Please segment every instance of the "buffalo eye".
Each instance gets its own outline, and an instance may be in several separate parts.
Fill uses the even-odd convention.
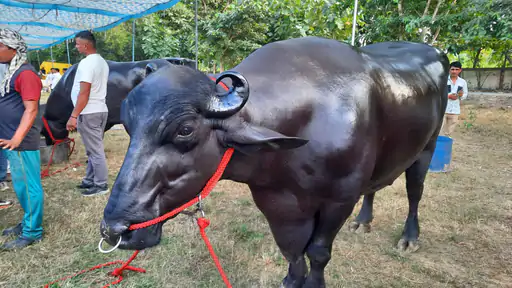
[[[178,137],[185,137],[189,136],[194,132],[194,128],[192,126],[188,125],[183,125],[185,126],[181,126],[178,131],[177,134]]]
[[[197,143],[197,139],[195,131],[196,127],[195,122],[189,122],[181,125],[176,131],[174,135],[174,139],[172,141],[173,145],[179,150],[183,153],[191,150]]]

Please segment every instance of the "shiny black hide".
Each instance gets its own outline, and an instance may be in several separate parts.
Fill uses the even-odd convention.
[[[355,229],[362,223],[367,229],[373,216],[371,209],[375,192],[391,184],[404,172],[410,208],[399,245],[403,249],[417,250],[419,236],[418,205],[423,193],[423,185],[434,150],[447,102],[448,59],[442,51],[425,44],[402,42],[385,42],[357,48],[333,40],[315,37],[306,37],[270,43],[255,51],[230,71],[218,75],[231,88],[227,93],[202,72],[178,66],[166,67],[152,73],[128,95],[121,108],[121,119],[130,136],[130,144],[104,212],[104,218],[100,226],[101,234],[112,246],[121,238],[120,249],[142,249],[159,244],[162,231],[162,223],[136,231],[127,230],[131,224],[147,221],[174,209],[196,196],[214,172],[226,148],[232,147],[236,150],[222,178],[248,184],[255,202],[267,220],[277,245],[289,263],[288,273],[283,282],[283,287],[325,287],[324,269],[330,259],[333,241],[361,196],[365,197],[365,204],[350,228]],[[306,263],[306,255],[311,263],[309,272]]]

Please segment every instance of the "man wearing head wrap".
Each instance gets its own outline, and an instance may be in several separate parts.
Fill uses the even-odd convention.
[[[0,149],[0,191],[4,191],[9,189],[9,187],[6,182],[8,163],[7,159],[4,153],[3,154],[3,149]],[[7,65],[5,64],[0,63],[0,82],[3,80],[5,73],[7,69]],[[12,202],[8,200],[6,200],[0,199],[0,207],[6,207],[10,206]]]
[[[9,29],[0,29],[0,62],[9,65],[0,84],[0,147],[7,156],[10,163],[12,183],[19,201],[24,211],[24,216],[21,223],[2,232],[2,236],[19,236],[15,240],[6,243],[0,247],[5,250],[21,249],[42,239],[43,199],[43,193],[40,174],[39,129],[34,125],[38,112],[42,84],[35,69],[26,60],[27,45],[19,33]]]

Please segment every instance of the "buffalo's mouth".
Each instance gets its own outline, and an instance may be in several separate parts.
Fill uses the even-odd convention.
[[[135,230],[129,230],[121,235],[121,242],[119,246],[120,249],[131,250],[140,250],[158,245],[161,241],[162,229],[163,223],[159,223],[148,227]]]
[[[161,239],[163,222],[157,223],[145,228],[142,228],[134,230],[129,230],[128,226],[114,225],[108,225],[103,220],[100,226],[101,236],[105,242],[114,247],[125,250],[141,250],[159,245]],[[104,246],[108,246],[104,244],[102,249],[111,249]],[[177,214],[171,218],[169,220],[177,216]]]

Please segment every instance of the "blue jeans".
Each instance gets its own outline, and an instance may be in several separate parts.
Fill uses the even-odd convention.
[[[3,149],[0,149],[0,182],[4,181],[7,175],[7,168],[8,164],[7,161],[7,157]]]
[[[32,151],[14,151],[4,150],[10,162],[12,184],[18,199],[24,211],[24,216],[22,222],[22,236],[32,239],[38,239],[42,237],[43,227],[42,229],[43,215],[43,199],[44,195],[41,182],[40,154],[40,150]]]

